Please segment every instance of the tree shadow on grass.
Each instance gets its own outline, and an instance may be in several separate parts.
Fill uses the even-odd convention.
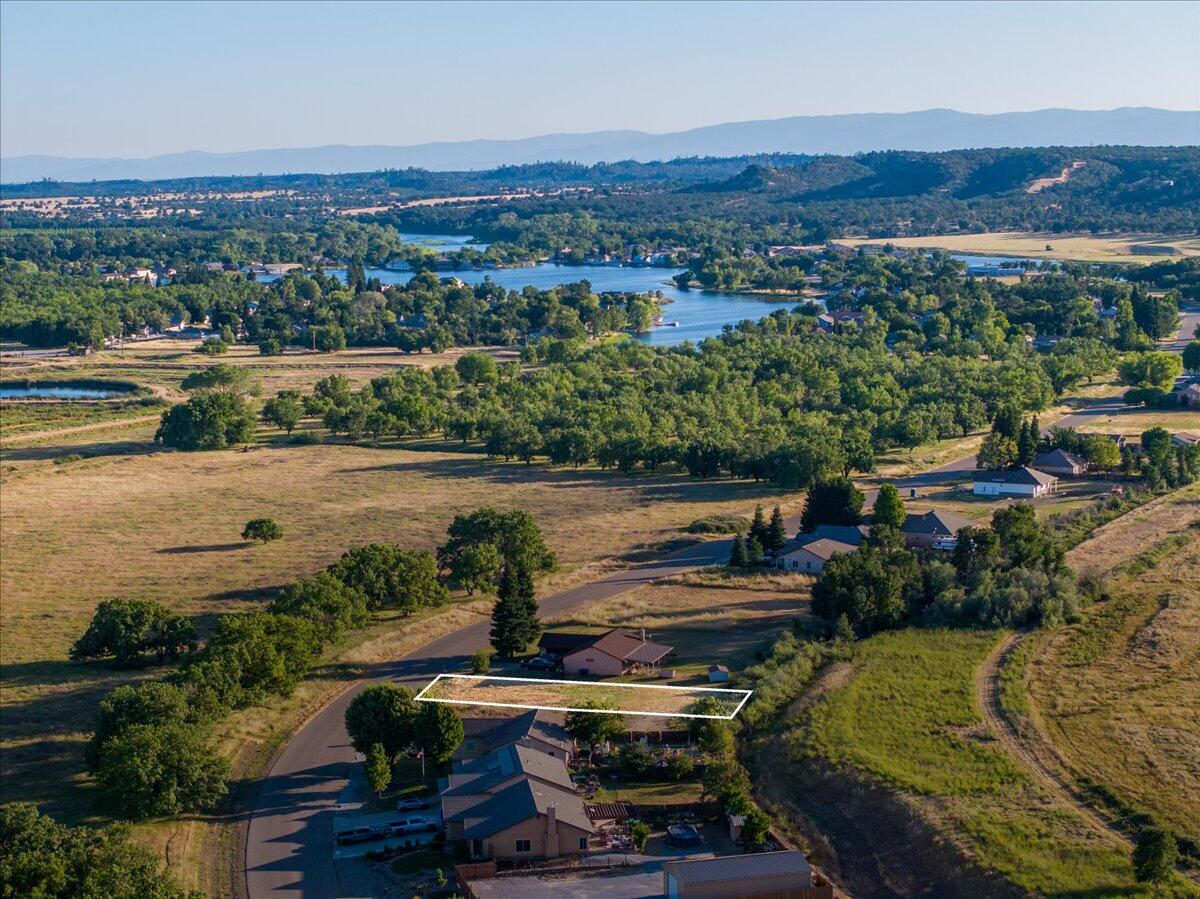
[[[21,447],[0,447],[0,459],[6,462],[25,461],[47,461],[70,455],[78,455],[83,457],[82,461],[100,457],[145,455],[160,450],[159,446],[147,441],[120,440],[82,444],[61,444]]]
[[[215,552],[229,552],[251,548],[252,544],[245,542],[199,545],[188,545],[169,547],[157,550],[158,554],[176,555],[181,554],[195,554]]]

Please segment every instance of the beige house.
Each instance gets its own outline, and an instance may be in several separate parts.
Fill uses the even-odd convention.
[[[442,814],[448,840],[466,841],[473,858],[550,858],[587,853],[594,828],[581,798],[575,793],[566,764],[557,757],[523,746],[513,745],[459,765],[457,770],[442,781]]]
[[[923,514],[909,513],[901,529],[906,547],[911,550],[918,549],[953,549],[957,542],[957,534],[960,529],[973,525],[971,521],[960,515],[940,510],[932,510]]]
[[[532,710],[513,717],[503,718],[463,718],[464,738],[452,757],[457,762],[478,758],[510,745],[519,745],[556,757],[566,764],[570,763],[575,743],[563,726],[563,714],[539,710]]]
[[[825,896],[832,897],[832,887],[825,883],[816,885],[812,870],[803,853],[792,850],[666,862],[663,869],[665,899],[729,899],[733,897],[769,896],[780,899],[814,899]]]
[[[798,535],[778,552],[773,560],[776,566],[792,572],[815,574],[820,573],[833,554],[854,552],[864,539],[863,528],[833,525],[820,525],[811,533]]]
[[[563,655],[562,660],[564,673],[571,674],[602,676],[617,676],[641,669],[657,667],[673,651],[673,647],[655,643],[647,637],[645,630],[633,631],[622,629],[613,629]]]
[[[1041,453],[1036,456],[1034,464],[1035,469],[1058,477],[1073,477],[1085,474],[1088,468],[1088,461],[1060,448]]]

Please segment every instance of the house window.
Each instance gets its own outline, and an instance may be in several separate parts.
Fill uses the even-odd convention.
[[[579,847],[580,851],[586,851],[588,848],[588,837],[579,837]]]
[[[531,852],[531,840],[526,839],[524,840],[515,840],[515,851],[518,853],[527,853]]]

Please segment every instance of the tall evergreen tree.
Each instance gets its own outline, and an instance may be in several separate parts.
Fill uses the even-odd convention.
[[[745,540],[742,534],[738,533],[734,538],[729,561],[729,566],[735,568],[744,568],[747,564],[747,553]]]
[[[764,551],[761,543],[756,537],[752,536],[746,540],[746,559],[747,567],[755,567],[763,564],[764,560]]]
[[[1034,419],[1021,424],[1018,442],[1017,464],[1026,466],[1031,465],[1036,458],[1037,446],[1037,434]]]
[[[759,542],[760,546],[765,546],[767,535],[767,526],[761,505],[757,505],[747,536],[748,539],[755,539]]]
[[[502,657],[512,658],[527,648],[541,633],[541,625],[536,615],[537,609],[531,574],[524,565],[505,565],[497,593],[498,599],[493,609],[490,637],[491,644]]]
[[[763,542],[764,549],[768,552],[773,553],[777,552],[783,548],[787,541],[787,534],[783,516],[779,505],[775,505],[770,520],[767,530],[766,538]]]

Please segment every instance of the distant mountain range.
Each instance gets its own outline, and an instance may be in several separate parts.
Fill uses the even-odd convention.
[[[976,148],[1109,145],[1191,146],[1200,144],[1200,111],[1177,111],[1141,107],[1099,111],[1056,109],[988,115],[937,109],[914,112],[810,116],[721,124],[660,135],[631,130],[549,135],[513,140],[474,140],[402,146],[333,146],[220,153],[193,151],[138,159],[65,157],[41,155],[14,156],[0,160],[0,181],[11,184],[48,178],[61,181],[142,180],[229,175],[304,173],[325,174],[416,167],[437,171],[479,170],[544,161],[566,161],[590,164],[631,159],[645,162],[691,156],[737,156],[763,153],[846,154],[888,149],[930,151]]]

